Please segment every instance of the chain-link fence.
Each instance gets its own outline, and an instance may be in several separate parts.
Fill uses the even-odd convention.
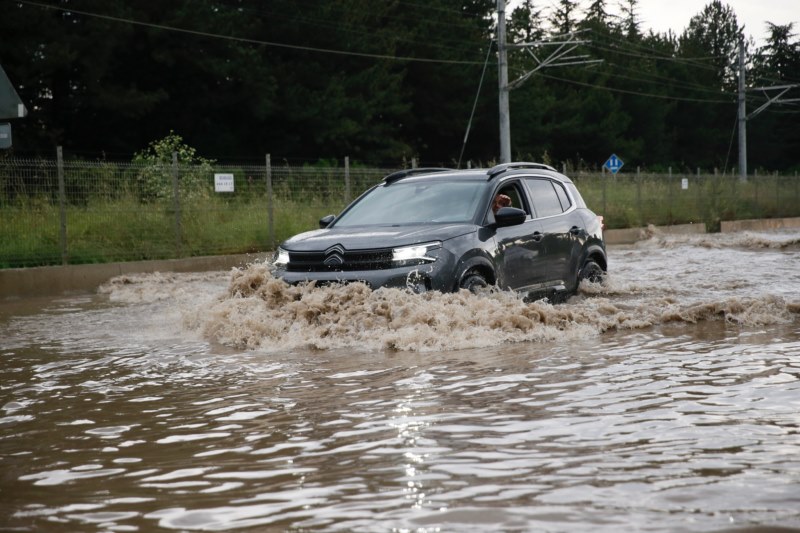
[[[43,265],[142,260],[263,251],[294,234],[318,227],[319,217],[340,211],[348,202],[395,169],[349,167],[346,160],[342,166],[325,168],[273,165],[268,155],[261,165],[214,165],[146,164],[0,158],[0,268]],[[714,230],[721,220],[800,216],[800,180],[795,176],[754,176],[744,182],[730,175],[610,174],[569,172],[591,209],[604,216],[608,228],[704,222]]]
[[[355,196],[378,181],[391,170],[356,168],[320,168],[261,165],[186,166],[177,164],[154,165],[80,161],[27,160],[0,158],[0,267],[11,267],[156,259],[262,251],[273,248],[275,243],[292,235],[318,226],[318,218],[339,211]],[[219,192],[218,185],[225,184],[224,192]]]
[[[761,218],[800,217],[800,178],[796,175],[756,174],[743,181],[738,176],[697,172],[690,174],[662,174],[637,172],[617,175],[579,172],[570,174],[590,208],[599,214],[603,214],[608,228],[642,227],[649,224],[668,225],[691,223],[705,223],[709,231],[719,231],[721,221]]]

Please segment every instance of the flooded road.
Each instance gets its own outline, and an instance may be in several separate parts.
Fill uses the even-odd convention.
[[[525,303],[510,294],[413,296],[400,291],[369,291],[357,285],[314,289],[285,287],[261,264],[231,273],[142,275],[114,279],[95,295],[0,304],[0,531],[304,530],[337,531],[767,531],[766,527],[800,528],[800,231],[782,233],[660,237],[608,250],[611,273],[604,287],[586,287],[566,304]]]

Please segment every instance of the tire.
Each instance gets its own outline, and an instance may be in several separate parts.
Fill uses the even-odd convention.
[[[599,283],[603,281],[605,273],[598,263],[591,259],[587,259],[580,271],[578,279],[579,284],[582,280],[587,280],[593,283]]]
[[[464,274],[459,285],[459,288],[469,290],[472,294],[477,294],[485,290],[490,286],[486,278],[481,272],[476,269],[471,269]]]

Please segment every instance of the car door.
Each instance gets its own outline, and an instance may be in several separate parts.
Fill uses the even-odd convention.
[[[501,183],[494,194],[504,194],[510,197],[512,201],[510,206],[525,210],[528,214],[526,221],[520,225],[497,228],[495,236],[497,251],[496,263],[498,268],[499,279],[504,288],[524,291],[539,288],[546,280],[547,269],[544,260],[544,251],[543,234],[540,222],[533,218],[531,207],[526,197],[522,184],[517,180]]]
[[[571,286],[575,275],[574,265],[577,261],[577,256],[580,252],[580,244],[577,238],[572,219],[565,211],[571,211],[569,198],[560,183],[543,177],[528,177],[525,181],[529,191],[536,218],[540,222],[543,234],[544,254],[546,258],[546,282],[549,287],[561,290]]]

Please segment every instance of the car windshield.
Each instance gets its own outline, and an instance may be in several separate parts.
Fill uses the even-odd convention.
[[[378,186],[353,206],[336,221],[335,226],[340,227],[371,225],[405,225],[435,223],[464,223],[473,219],[486,184],[479,181],[440,181],[410,181]]]

